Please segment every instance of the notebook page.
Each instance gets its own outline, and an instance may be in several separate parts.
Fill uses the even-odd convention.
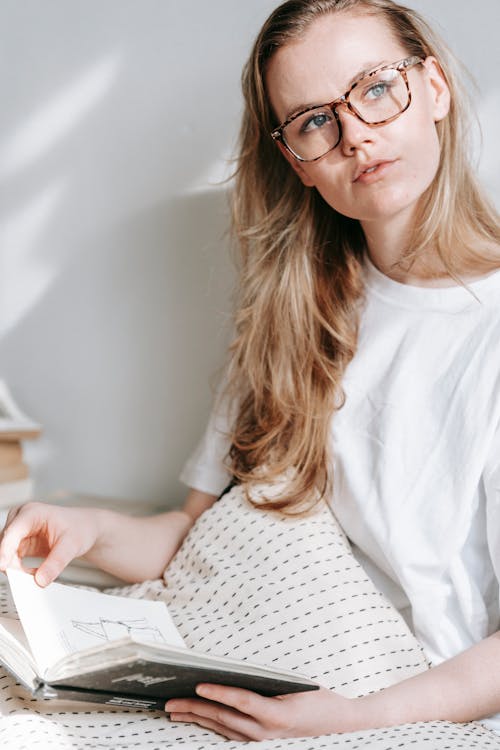
[[[185,648],[184,642],[177,630],[164,603],[116,596],[80,589],[62,584],[54,583],[45,588],[40,588],[31,575],[21,571],[10,569],[7,573],[14,601],[28,641],[41,675],[58,660],[77,651],[101,645],[108,641],[120,639],[128,636],[149,642]]]

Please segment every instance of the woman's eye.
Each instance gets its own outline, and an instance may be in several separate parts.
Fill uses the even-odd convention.
[[[381,98],[386,95],[391,87],[391,83],[384,81],[380,81],[370,86],[365,92],[364,98],[370,100],[376,100]]]
[[[312,130],[316,130],[321,128],[328,124],[331,120],[332,116],[325,112],[320,112],[313,115],[309,117],[304,121],[300,130],[303,133],[311,132]]]

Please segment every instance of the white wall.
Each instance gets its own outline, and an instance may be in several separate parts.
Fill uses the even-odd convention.
[[[41,493],[61,488],[173,504],[183,496],[176,477],[205,420],[211,396],[209,378],[219,365],[227,335],[231,273],[224,233],[227,223],[225,188],[216,184],[228,171],[228,161],[238,127],[240,70],[258,27],[276,3],[269,0],[183,0],[0,0],[0,88],[2,95],[0,125],[0,376],[6,378],[23,408],[46,427],[43,439],[26,448]],[[500,205],[500,152],[493,134],[500,117],[496,33],[500,20],[500,0],[479,0],[473,4],[447,0],[414,0],[408,4],[429,13],[481,83],[480,109],[484,132],[482,172]]]

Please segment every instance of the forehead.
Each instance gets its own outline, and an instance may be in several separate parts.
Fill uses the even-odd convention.
[[[389,25],[381,16],[370,14],[356,14],[339,12],[325,15],[314,21],[302,36],[279,49],[270,60],[266,73],[266,88],[272,107],[280,121],[304,105],[317,104],[331,100],[344,93],[363,70],[368,70],[382,63],[391,63],[405,57],[407,53],[398,41]]]

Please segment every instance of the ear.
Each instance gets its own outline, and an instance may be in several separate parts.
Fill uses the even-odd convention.
[[[444,74],[436,58],[432,56],[428,56],[424,61],[423,65],[427,72],[428,83],[432,100],[434,119],[437,122],[445,118],[449,112],[450,104],[450,91]]]
[[[285,159],[286,159],[299,177],[304,185],[308,187],[314,187],[315,183],[308,173],[304,163],[296,159],[280,141],[277,141],[277,145]]]

